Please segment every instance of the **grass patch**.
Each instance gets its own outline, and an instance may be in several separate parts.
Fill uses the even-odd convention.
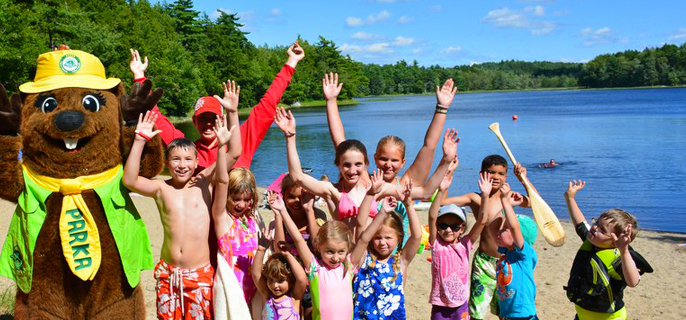
[[[11,315],[13,314],[16,292],[16,286],[12,285],[12,286],[6,288],[0,291],[0,318],[4,318],[5,315]]]

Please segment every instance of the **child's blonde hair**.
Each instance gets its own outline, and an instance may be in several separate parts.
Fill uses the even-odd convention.
[[[630,213],[624,210],[616,208],[612,208],[605,211],[599,216],[598,220],[606,219],[614,223],[614,228],[610,231],[618,236],[626,229],[628,225],[632,226],[631,238],[632,242],[636,236],[638,231],[638,227],[637,222],[634,216]]]
[[[248,217],[253,218],[255,217],[256,208],[258,203],[258,193],[256,187],[255,177],[251,171],[245,168],[234,168],[229,173],[228,193],[227,202],[228,209],[229,208],[233,207],[233,195],[248,193],[252,199],[252,203],[251,210],[247,213]]]
[[[391,283],[395,282],[398,274],[401,270],[400,265],[400,258],[402,253],[403,245],[404,233],[402,221],[400,217],[394,212],[391,212],[383,221],[381,226],[386,226],[392,228],[396,232],[398,239],[397,249],[394,255],[394,262],[392,267],[394,272],[394,276],[391,281]],[[368,251],[371,255],[372,261],[369,266],[369,267],[373,269],[378,259],[377,254],[374,249],[373,242],[368,243]]]
[[[348,247],[349,252],[353,243],[352,234],[348,226],[344,223],[340,221],[332,220],[328,221],[321,226],[317,235],[314,239],[313,244],[316,252],[315,254],[321,259],[319,252],[321,247],[330,241],[345,242]]]
[[[295,277],[288,261],[288,259],[283,253],[277,252],[271,255],[266,262],[263,267],[261,273],[263,277],[277,281],[286,280],[289,285],[289,292],[292,290],[295,284]]]
[[[381,138],[377,144],[376,153],[376,154],[380,154],[379,153],[382,148],[388,144],[391,144],[397,147],[401,150],[402,157],[403,159],[405,158],[405,154],[406,146],[404,140],[399,137],[393,135],[389,135]]]

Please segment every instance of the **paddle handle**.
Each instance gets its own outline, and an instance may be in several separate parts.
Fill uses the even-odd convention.
[[[514,166],[517,162],[515,158],[504,139],[501,134],[499,128],[499,124],[500,123],[496,122],[489,125],[489,129],[494,132],[494,133],[502,145],[511,161],[512,161],[513,165]]]

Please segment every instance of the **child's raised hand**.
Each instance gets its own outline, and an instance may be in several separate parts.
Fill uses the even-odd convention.
[[[296,131],[296,123],[295,119],[290,110],[288,112],[283,108],[277,107],[275,119],[274,121],[276,124],[283,132],[286,137],[290,137],[295,135]]]
[[[386,212],[387,213],[393,212],[397,206],[397,201],[394,197],[390,196],[387,197],[382,200],[382,211]]]
[[[135,140],[143,140],[150,141],[153,137],[162,132],[162,130],[154,130],[155,121],[157,120],[158,116],[157,114],[147,110],[144,117],[143,114],[139,114],[138,124],[135,130],[136,135]]]
[[[519,206],[523,203],[524,199],[523,195],[521,193],[513,191],[508,199],[508,200],[513,207],[518,206]]]
[[[338,83],[338,73],[330,73],[326,74],[322,81],[323,93],[326,100],[336,99],[342,89],[343,83]]]
[[[230,130],[226,127],[228,127],[226,120],[226,115],[216,116],[215,125],[213,129],[217,137],[220,146],[226,145],[229,141],[237,125],[232,126]]]
[[[303,48],[299,45],[298,41],[296,41],[287,49],[288,59],[287,64],[288,64],[294,67],[300,61],[305,57],[305,53]]]
[[[277,212],[281,212],[285,211],[285,205],[282,198],[279,194],[275,192],[270,190],[269,192],[268,190],[268,202],[272,211]]]
[[[403,187],[403,201],[405,204],[409,204],[413,202],[412,195],[413,181],[412,179],[408,179],[405,183]]]
[[[145,77],[144,73],[148,66],[148,60],[147,55],[142,61],[138,51],[134,49],[130,49],[131,56],[130,65],[130,69],[135,79],[139,79]]]
[[[276,248],[278,252],[280,252],[285,255],[290,255],[292,250],[291,246],[288,242],[284,241],[278,241],[276,245]]]
[[[240,91],[240,86],[236,85],[235,81],[227,80],[227,82],[222,84],[225,97],[221,98],[217,95],[212,96],[218,100],[224,109],[229,113],[237,112],[238,108],[239,99]]]
[[[457,90],[457,87],[454,87],[454,82],[452,78],[448,78],[445,82],[442,87],[436,86],[436,92],[437,104],[445,108],[448,108],[452,102],[455,94]]]
[[[519,162],[515,164],[514,171],[515,174],[520,181],[524,181],[525,178],[526,180],[526,175],[527,171],[525,167],[523,167]]]
[[[450,171],[449,170],[443,178],[439,185],[439,189],[440,191],[444,191],[448,189],[450,186],[453,180],[453,172]]]
[[[258,234],[258,246],[264,248],[265,250],[272,246],[272,242],[273,244],[273,239],[270,238],[266,229],[264,227]]]
[[[630,243],[631,243],[632,225],[630,224],[621,232],[622,233],[618,236],[611,232],[611,236],[614,244],[620,251],[626,252],[625,251]]]
[[[508,183],[504,183],[500,188],[501,196],[502,199],[508,201],[511,196],[512,191],[511,188]]]
[[[482,193],[482,194],[487,196],[491,194],[492,190],[492,180],[490,174],[487,172],[481,172],[478,182],[479,187]]]
[[[371,195],[375,195],[383,191],[383,188],[385,184],[385,182],[383,178],[383,171],[380,169],[376,169],[371,176],[371,187],[367,190],[367,194]]]
[[[457,149],[460,139],[458,136],[458,131],[454,129],[447,129],[444,135],[443,147],[444,159],[447,161],[451,161],[457,157]]]
[[[578,180],[573,180],[569,182],[567,191],[566,191],[565,195],[570,198],[573,198],[577,192],[585,187],[586,183],[586,181]]]
[[[459,160],[457,155],[450,163],[448,168],[448,172],[451,174],[456,170],[459,165]]]

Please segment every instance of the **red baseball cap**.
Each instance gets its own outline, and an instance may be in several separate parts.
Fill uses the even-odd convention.
[[[223,115],[223,110],[221,104],[214,97],[206,96],[198,99],[194,107],[194,111],[193,118],[194,118],[203,113],[208,112],[212,113],[216,115]]]

